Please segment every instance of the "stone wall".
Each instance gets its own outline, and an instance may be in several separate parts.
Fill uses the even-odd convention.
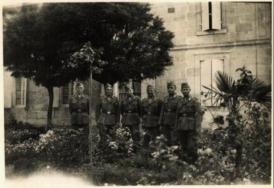
[[[222,10],[222,30],[211,33],[201,31],[201,4],[197,2],[193,3],[183,3],[156,3],[151,5],[152,13],[162,18],[166,29],[174,33],[175,36],[174,41],[175,46],[170,53],[174,61],[174,65],[167,68],[164,75],[154,80],[145,80],[142,84],[142,98],[146,97],[146,86],[149,84],[155,85],[157,97],[162,98],[167,94],[166,87],[166,81],[173,80],[177,85],[177,93],[180,94],[180,86],[181,82],[186,81],[190,83],[192,90],[192,94],[200,99],[201,81],[199,62],[200,59],[213,57],[224,58],[224,71],[236,77],[235,69],[244,65],[249,69],[251,69],[256,76],[267,83],[271,83],[271,22],[271,3],[222,2],[221,6]],[[46,124],[46,120],[48,101],[48,95],[46,89],[42,87],[37,87],[32,81],[28,81],[27,90],[27,102],[25,107],[17,107],[13,105],[11,108],[5,109],[5,123],[9,122],[13,119],[20,121],[42,126]],[[59,97],[57,104],[53,111],[53,122],[55,125],[66,126],[70,124],[70,116],[68,106],[61,103],[61,96],[57,89],[57,94]],[[101,84],[94,81],[93,88],[92,104],[94,109],[101,92]],[[204,119],[203,123],[206,127],[210,119]],[[174,8],[174,13],[168,13],[168,8]],[[209,118],[209,113],[204,115]],[[5,76],[6,81],[8,76]]]
[[[47,121],[47,117],[48,101],[49,99],[47,90],[43,87],[36,86],[32,80],[28,80],[27,85],[26,106],[22,107],[19,107],[13,104],[11,108],[5,108],[5,123],[9,123],[13,120],[19,121],[32,124],[38,126],[42,126],[46,125]],[[52,116],[53,124],[57,126],[66,126],[70,125],[70,117],[69,108],[68,104],[62,104],[61,88],[55,88],[54,97],[55,97],[54,104],[53,112]],[[101,84],[93,80],[93,84],[92,91],[93,89],[92,102],[92,106],[94,110],[97,102],[101,91]],[[92,118],[94,118],[94,112],[92,112]]]
[[[199,68],[197,65],[197,58],[223,56],[225,59],[224,71],[235,77],[237,75],[235,69],[244,65],[254,73],[259,78],[267,83],[271,82],[271,3],[225,2],[221,2],[222,18],[222,29],[214,32],[205,32],[201,31],[201,3],[157,3],[152,5],[152,12],[162,18],[166,29],[174,33],[175,36],[174,41],[175,46],[170,53],[174,61],[174,65],[168,68],[164,75],[156,79],[155,85],[160,97],[166,96],[166,82],[173,79],[179,88],[181,82],[185,81],[189,82],[192,88],[192,95],[199,97],[200,93],[200,79],[198,74]],[[174,13],[168,13],[168,8],[174,8]]]

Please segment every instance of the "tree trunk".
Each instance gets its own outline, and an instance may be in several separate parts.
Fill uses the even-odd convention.
[[[92,128],[92,101],[93,103],[92,98],[92,71],[90,72],[89,85],[89,133],[88,137],[89,145],[89,154],[90,164],[93,165],[94,165],[93,162],[94,162],[93,159],[93,154],[94,150],[93,146],[94,146],[93,142],[93,138],[92,133],[93,135]]]
[[[47,126],[46,128],[47,130],[51,128],[52,126],[52,117],[53,101],[54,97],[53,92],[53,88],[54,87],[51,86],[47,87],[47,88],[49,96],[49,102],[47,116]]]

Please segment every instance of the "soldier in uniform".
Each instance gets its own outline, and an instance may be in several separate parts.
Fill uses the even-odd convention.
[[[133,95],[132,89],[127,86],[126,89],[126,95],[125,99],[121,101],[121,105],[120,108],[122,116],[122,125],[129,128],[132,136],[134,147],[133,145],[135,152],[137,148],[138,148],[140,140],[140,129],[139,125],[140,125],[141,106],[141,102],[139,98],[139,97]]]
[[[77,82],[75,86],[75,93],[71,99],[70,100],[69,104],[69,108],[71,115],[71,124],[73,128],[87,128],[89,123],[89,101],[88,97],[83,94],[84,89],[84,85],[82,83],[78,82]]]
[[[142,127],[145,132],[144,141],[143,145],[146,147],[148,147],[150,141],[156,138],[157,135],[159,135],[159,125],[158,123],[159,117],[161,110],[161,100],[155,98],[155,94],[154,89],[152,85],[148,85],[147,88],[147,95],[148,97],[142,100],[141,106],[142,122]]]
[[[115,131],[115,127],[119,126],[120,118],[119,102],[117,97],[113,96],[113,90],[112,85],[106,83],[105,88],[105,96],[102,97],[96,108],[96,117],[97,125],[98,127],[101,140],[101,144],[105,143],[108,137],[109,138],[113,138]]]
[[[198,156],[197,155],[197,142],[198,136],[201,126],[201,108],[200,104],[196,98],[190,96],[190,88],[188,84],[189,83],[182,83],[181,86],[181,91],[183,95],[183,96],[182,100],[180,100],[177,111],[176,116],[176,128],[178,135],[178,140],[184,152],[185,150],[186,154],[186,155],[181,157],[185,157],[185,160],[192,163],[196,161]]]
[[[174,82],[168,82],[167,84],[168,96],[165,97],[163,101],[163,106],[162,104],[161,112],[159,120],[159,124],[161,125],[161,130],[163,131],[164,135],[167,139],[167,144],[170,145],[174,144],[176,139],[175,130],[175,125],[176,115],[177,105],[181,97],[176,95],[176,86]]]

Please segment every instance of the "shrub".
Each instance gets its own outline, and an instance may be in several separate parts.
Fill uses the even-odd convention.
[[[23,134],[29,132],[29,130],[19,130],[15,131],[11,129],[7,129],[6,133],[13,136],[6,137],[5,151],[5,155],[6,165],[14,165],[17,170],[21,171],[27,170],[26,166],[33,166],[33,170],[43,164],[52,165],[58,168],[63,169],[73,167],[78,167],[88,162],[88,138],[87,131],[83,129],[77,130],[66,128],[55,128],[57,129],[50,130],[45,133],[40,134],[37,139],[33,139],[31,134]],[[25,138],[22,142],[20,140],[22,134],[29,135],[29,138]],[[12,138],[14,141],[9,143],[8,138]],[[13,133],[9,133],[10,130]],[[27,168],[30,170],[32,168]],[[18,136],[18,140],[16,139]]]

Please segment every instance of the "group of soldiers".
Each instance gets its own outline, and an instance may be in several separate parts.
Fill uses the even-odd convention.
[[[168,95],[162,100],[156,98],[154,89],[152,85],[147,85],[147,98],[142,100],[138,97],[134,95],[130,87],[126,87],[126,97],[120,101],[113,94],[113,90],[112,85],[108,84],[105,85],[105,95],[100,100],[96,108],[96,119],[101,141],[99,142],[104,143],[109,138],[113,138],[115,135],[115,130],[121,126],[126,127],[129,129],[133,139],[134,147],[137,151],[138,146],[149,147],[150,142],[154,140],[158,136],[163,134],[167,140],[167,145],[179,145],[182,147],[183,151],[182,157],[191,162],[194,162],[197,158],[197,140],[201,126],[202,114],[200,104],[197,99],[190,95],[190,88],[188,83],[182,83],[181,88],[182,96],[176,94],[176,86],[174,82],[168,82],[167,87]],[[83,85],[79,84],[76,88],[76,94],[72,99],[70,105],[70,110],[72,114],[72,125],[80,126],[84,126],[88,124],[86,116],[88,116],[88,99],[84,97],[77,97],[77,93],[82,93]],[[141,139],[140,130],[145,132],[144,138],[142,143],[140,143]],[[78,125],[75,124],[74,120],[79,121]],[[84,113],[86,115],[80,116]]]

